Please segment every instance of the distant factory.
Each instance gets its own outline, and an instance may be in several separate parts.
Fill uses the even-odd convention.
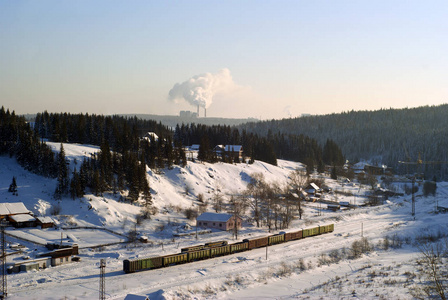
[[[183,118],[196,118],[200,117],[200,107],[198,104],[197,108],[197,112],[187,111],[180,111],[180,117]],[[204,106],[204,118],[206,118],[206,109]]]

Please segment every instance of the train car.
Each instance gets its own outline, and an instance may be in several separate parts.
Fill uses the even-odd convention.
[[[187,252],[188,256],[188,262],[189,262],[206,259],[210,258],[210,248],[206,248],[208,249],[204,249],[196,251],[191,251]]]
[[[268,237],[258,237],[260,238],[246,239],[242,241],[244,242],[248,242],[248,249],[251,250],[256,248],[263,247],[268,245]]]
[[[148,258],[129,260],[124,260],[123,265],[123,269],[125,273],[132,273],[138,271],[154,269],[159,268],[163,266],[163,258],[161,257],[152,257]]]
[[[240,252],[244,251],[249,250],[248,243],[243,241],[238,243],[230,244],[230,252],[231,254]]]
[[[282,243],[285,241],[285,234],[277,234],[268,237],[268,244],[271,245]]]
[[[334,224],[329,224],[331,225],[325,225],[319,226],[319,234],[325,234],[323,233],[333,232],[334,230]]]
[[[317,227],[305,229],[303,229],[303,238],[304,238],[317,235],[319,234],[319,226]]]
[[[285,233],[285,242],[287,242],[293,240],[301,239],[303,235],[302,234],[302,230],[298,230],[300,231],[292,232]]]
[[[220,256],[227,255],[231,253],[231,247],[230,245],[227,245],[223,246],[210,248],[210,257],[215,257]]]
[[[204,249],[206,247],[203,245],[195,245],[197,246],[184,247],[186,248],[181,248],[181,252],[197,251],[200,250]]]
[[[241,242],[230,244],[225,241],[212,242],[204,245],[199,245],[190,247],[182,248],[181,253],[157,257],[129,260],[127,259],[123,261],[123,269],[125,273],[130,273],[145,270],[147,270],[179,264],[225,255],[231,254],[266,246],[317,235],[332,232],[334,231],[334,224],[324,225],[305,229],[294,232],[284,233],[263,237],[259,237],[250,239],[246,239]]]
[[[162,257],[163,259],[163,266],[166,267],[172,265],[180,264],[188,262],[188,252],[183,252],[179,254],[177,254],[167,255]]]
[[[226,241],[216,241],[218,242],[213,242],[205,243],[205,247],[207,248],[216,247],[227,246],[228,244],[228,242]]]

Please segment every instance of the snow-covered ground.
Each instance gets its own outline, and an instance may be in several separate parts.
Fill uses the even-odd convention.
[[[46,229],[6,230],[17,237],[7,237],[8,243],[19,243],[27,247],[22,255],[8,256],[8,261],[21,260],[23,255],[30,255],[42,249],[31,241],[56,241],[62,237],[80,245],[81,262],[29,272],[8,275],[8,299],[98,299],[100,259],[106,259],[106,299],[123,299],[128,294],[149,295],[150,299],[326,299],[412,299],[409,288],[417,283],[415,260],[420,254],[414,243],[416,236],[447,231],[447,214],[434,214],[436,202],[448,208],[448,183],[438,183],[437,196],[424,198],[418,193],[415,219],[410,215],[411,209],[410,196],[391,198],[385,205],[333,212],[325,209],[320,213],[320,205],[307,204],[303,220],[295,220],[289,230],[309,227],[315,224],[336,224],[333,233],[273,246],[242,253],[166,268],[124,275],[122,264],[124,259],[176,253],[184,246],[225,239],[233,242],[232,234],[216,231],[196,237],[173,238],[173,233],[189,231],[187,225],[194,225],[181,210],[192,206],[200,192],[208,200],[217,189],[224,195],[237,194],[243,192],[253,173],[263,173],[268,182],[286,183],[290,172],[303,166],[298,163],[279,160],[279,167],[256,161],[254,164],[190,163],[184,168],[178,167],[160,172],[147,171],[157,214],[137,227],[139,234],[150,237],[150,244],[120,244],[96,249],[95,245],[120,242],[124,237],[109,232],[89,229]],[[0,157],[0,196],[3,202],[22,202],[37,215],[49,216],[56,205],[61,208],[58,218],[61,227],[103,227],[124,235],[134,228],[136,217],[141,211],[141,207],[119,201],[119,196],[110,194],[99,197],[87,195],[82,199],[72,200],[68,198],[57,202],[52,197],[57,181],[29,173],[8,157]],[[343,185],[326,178],[327,185],[350,196],[340,194],[326,195],[329,200],[361,203],[367,187],[356,184]],[[98,147],[64,144],[64,150],[72,168],[81,162],[83,156],[98,151]],[[374,250],[353,260],[348,253],[353,243],[366,236]],[[244,224],[244,228],[238,236],[239,240],[256,235],[269,234],[266,228],[259,229],[250,224]],[[386,236],[403,242],[402,248],[386,248],[382,245]],[[18,196],[9,193],[8,188],[13,176],[17,178]],[[58,151],[61,144],[51,144]]]

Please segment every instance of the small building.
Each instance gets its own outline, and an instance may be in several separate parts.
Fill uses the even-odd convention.
[[[200,145],[198,144],[194,144],[190,146],[189,149],[191,151],[199,151]]]
[[[9,216],[9,221],[11,225],[17,228],[31,227],[35,227],[36,221],[36,220],[32,215],[26,214],[19,214],[15,215]]]
[[[206,212],[197,217],[197,221],[196,225],[197,227],[208,228],[223,230],[227,231],[228,230],[234,229],[235,223],[237,228],[241,228],[242,224],[242,220],[239,216],[235,222],[235,216],[231,214],[221,213],[216,213]]]
[[[15,262],[11,265],[8,268],[8,272],[9,274],[13,273],[17,273],[23,271],[27,272],[25,271],[44,269],[50,266],[51,266],[51,258],[45,258],[39,258],[31,260],[27,260],[20,262]]]
[[[380,166],[374,166],[366,164],[364,167],[364,171],[368,174],[375,175],[386,175],[391,176],[393,173],[393,169],[384,165]]]
[[[131,294],[127,294],[127,296],[123,299],[126,300],[149,300],[149,297],[147,296]]]
[[[54,220],[50,217],[36,217],[36,226],[40,226],[42,228],[40,229],[51,228],[55,226]]]
[[[336,211],[340,210],[340,205],[336,204],[328,204],[327,207],[327,209],[332,211]]]
[[[314,183],[310,183],[305,190],[306,193],[311,194],[318,196],[317,194],[321,193],[322,192],[321,188],[320,188]]]
[[[41,254],[40,257],[50,257],[51,259],[51,265],[54,266],[71,263],[72,261],[72,255],[77,255],[79,254],[78,250],[78,246],[79,245],[75,244],[73,246],[69,248],[65,248],[54,250],[54,251]]]
[[[147,140],[149,142],[154,141],[154,142],[158,141],[159,137],[158,136],[155,132],[147,132],[143,137],[143,139]]]
[[[243,157],[243,149],[241,145],[216,145],[213,150],[217,157],[221,157],[221,158],[225,157],[229,158],[233,161],[237,161],[235,160],[241,161]]]

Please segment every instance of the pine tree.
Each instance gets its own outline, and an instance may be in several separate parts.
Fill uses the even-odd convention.
[[[62,143],[61,143],[57,161],[58,170],[58,174],[57,181],[58,181],[57,186],[55,191],[55,195],[54,195],[56,199],[61,199],[63,195],[67,194],[69,189],[69,181],[68,170],[67,161],[65,156],[65,152]]]
[[[79,198],[85,195],[81,185],[81,183],[80,176],[75,167],[72,178],[70,182],[70,187],[69,192],[72,199]]]
[[[17,186],[15,175],[14,177],[13,175],[12,182],[9,187],[8,192],[10,192],[14,195],[18,195]]]

